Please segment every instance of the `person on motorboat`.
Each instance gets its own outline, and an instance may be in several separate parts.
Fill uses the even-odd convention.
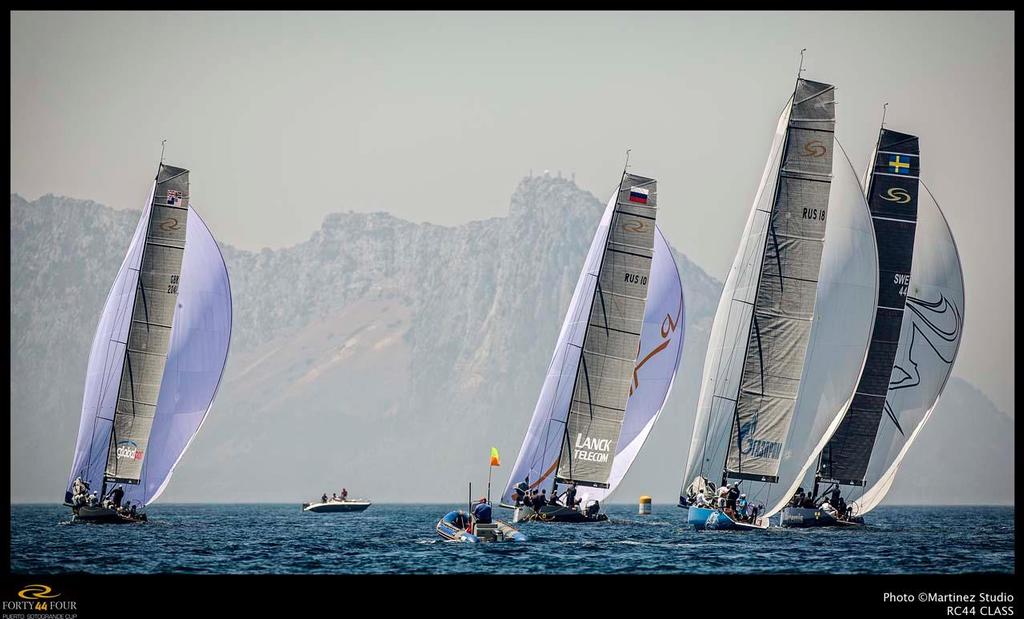
[[[468,530],[470,523],[469,517],[463,510],[458,510],[456,511],[452,511],[446,514],[442,519],[446,522],[457,529],[464,530]]]
[[[341,492],[340,499],[343,501],[347,500],[348,493],[346,488],[343,487]]]
[[[328,498],[326,494],[327,493],[324,493],[321,498],[321,503],[326,503],[328,502]]]
[[[473,509],[473,516],[476,523],[481,524],[488,524],[492,522],[492,508],[488,503],[486,498],[481,497]]]

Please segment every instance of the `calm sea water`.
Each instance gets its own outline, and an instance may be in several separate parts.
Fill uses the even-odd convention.
[[[365,512],[353,514],[301,513],[299,505],[156,505],[148,507],[150,522],[138,525],[69,524],[69,511],[63,506],[13,505],[11,516],[11,568],[13,572],[45,574],[68,572],[113,573],[558,573],[744,573],[748,572],[919,573],[1012,572],[1014,559],[1013,508],[1003,507],[881,507],[870,514],[865,528],[773,529],[762,532],[697,532],[685,525],[685,511],[669,505],[655,505],[652,516],[637,516],[635,505],[608,505],[609,522],[582,524],[525,523],[519,529],[529,537],[528,543],[470,544],[443,541],[433,530],[438,517],[458,505],[373,505]],[[500,517],[510,517],[508,510],[496,510]]]

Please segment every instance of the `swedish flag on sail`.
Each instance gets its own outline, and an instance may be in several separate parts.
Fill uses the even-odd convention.
[[[906,155],[895,155],[890,157],[888,164],[891,173],[896,174],[909,174],[910,170],[910,157]]]

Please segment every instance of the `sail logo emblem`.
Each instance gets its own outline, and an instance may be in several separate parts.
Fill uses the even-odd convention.
[[[20,600],[4,600],[1,605],[4,611],[31,611],[29,613],[7,615],[5,612],[4,617],[45,616],[35,614],[36,612],[59,611],[77,611],[77,602],[72,600],[57,600],[53,598],[61,597],[61,593],[54,593],[50,586],[42,584],[28,584],[16,593]],[[64,617],[75,617],[75,614],[65,614]],[[63,615],[44,615],[56,617]]]
[[[900,155],[896,155],[893,159],[889,159],[888,166],[893,169],[890,171],[895,174],[909,174],[910,170],[910,161],[902,160]]]
[[[819,140],[814,140],[804,144],[804,155],[817,158],[823,157],[826,154],[827,150],[826,146]]]
[[[637,221],[626,222],[622,227],[624,231],[638,233],[645,232],[647,229],[645,222],[641,220],[635,220]]]
[[[756,414],[751,420],[743,424],[739,430],[738,442],[740,446],[740,453],[747,456],[759,458],[774,459],[778,459],[781,453],[782,444],[778,442],[759,439],[749,438],[756,433],[758,420]]]
[[[28,600],[39,599],[52,599],[60,596],[60,593],[52,593],[52,588],[49,586],[41,584],[33,584],[28,585],[18,592],[18,597]]]
[[[635,365],[629,394],[630,398],[640,385],[639,380],[639,371],[650,359],[667,348],[671,342],[671,334],[675,332],[682,316],[683,308],[683,300],[680,295],[678,312],[674,319],[671,314],[667,314],[663,320],[660,327],[660,335],[664,340]]]
[[[134,441],[126,440],[117,443],[116,454],[117,459],[121,459],[123,458],[141,461],[143,458],[144,451],[138,448],[137,444]]]
[[[879,197],[884,200],[901,204],[905,204],[910,202],[912,198],[910,194],[904,189],[896,187],[888,189],[885,195],[879,194]]]
[[[575,459],[580,460],[602,463],[608,462],[611,449],[611,439],[597,439],[578,433],[573,452]]]
[[[172,217],[169,217],[160,223],[160,229],[164,231],[176,231],[181,229],[181,226],[177,219]]]

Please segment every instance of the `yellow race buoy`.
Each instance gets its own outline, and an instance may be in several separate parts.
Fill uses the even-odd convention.
[[[640,497],[639,502],[639,515],[650,515],[652,506],[652,497],[644,495]]]

